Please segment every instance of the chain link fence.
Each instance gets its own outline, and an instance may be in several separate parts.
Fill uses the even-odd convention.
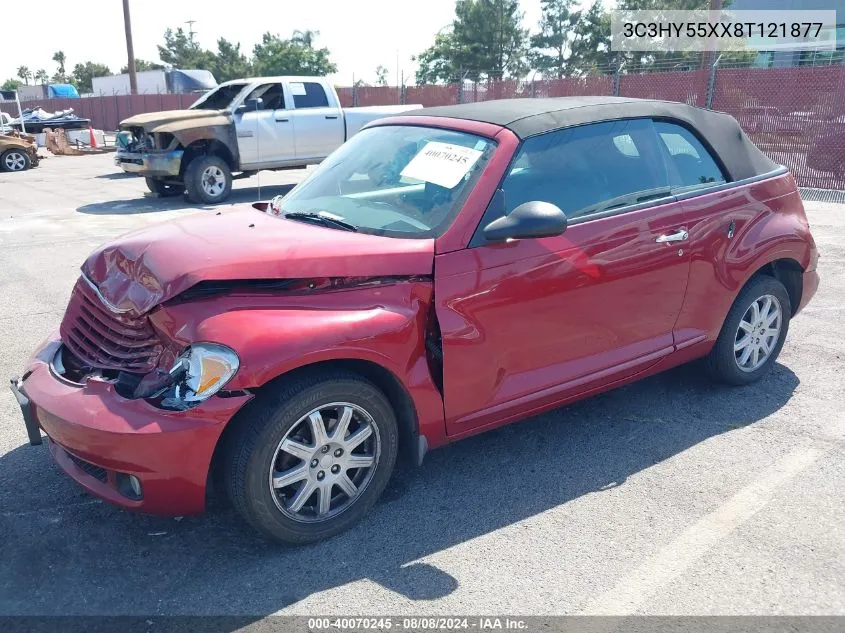
[[[426,107],[483,101],[492,99],[603,95],[669,100],[726,112],[734,116],[755,143],[774,160],[790,168],[800,187],[821,190],[845,190],[845,64],[832,62],[832,57],[824,57],[819,64],[773,68],[749,68],[747,64],[706,58],[663,61],[646,67],[627,66],[596,68],[588,76],[494,81],[459,80],[441,85],[340,87],[338,93],[343,107],[405,104],[420,104]],[[54,99],[25,102],[24,107],[41,107],[49,112],[73,107],[78,116],[90,119],[95,128],[114,130],[122,119],[138,113],[186,108],[197,98],[191,94],[104,95],[78,99]],[[12,105],[5,105],[6,111],[15,116]]]

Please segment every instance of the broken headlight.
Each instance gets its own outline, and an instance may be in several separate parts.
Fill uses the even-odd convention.
[[[209,398],[219,391],[238,372],[239,360],[235,352],[226,346],[210,343],[199,343],[190,346],[179,356],[169,373],[172,381],[162,399],[162,405],[167,408],[186,408]]]

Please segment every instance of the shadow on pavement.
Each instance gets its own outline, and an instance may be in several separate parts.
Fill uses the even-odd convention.
[[[198,205],[187,201],[183,195],[169,197],[147,196],[135,199],[127,199],[88,204],[79,207],[75,210],[81,213],[97,215],[125,215],[166,211],[195,208],[205,208],[209,209],[227,205],[251,203],[262,200],[268,200],[277,195],[285,195],[293,188],[293,184],[278,185],[257,187],[249,187],[234,189],[229,199],[224,202],[214,205]]]
[[[744,389],[713,386],[693,364],[431,452],[420,469],[396,473],[378,506],[353,529],[326,542],[299,548],[281,546],[259,539],[228,507],[218,503],[207,515],[177,520],[134,515],[93,500],[55,469],[45,447],[20,446],[0,459],[0,533],[6,544],[0,582],[0,614],[218,614],[264,616],[316,593],[366,578],[414,600],[431,600],[451,594],[459,582],[447,573],[418,559],[526,519],[585,495],[624,485],[627,478],[714,436],[755,423],[783,407],[800,381],[782,364],[757,385]]]
[[[98,179],[117,180],[129,179],[136,178],[141,178],[141,176],[131,173],[121,171],[119,172],[115,172],[97,175],[93,176]]]

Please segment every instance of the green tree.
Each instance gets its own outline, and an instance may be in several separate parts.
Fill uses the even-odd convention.
[[[302,32],[294,32],[294,36],[289,39],[283,39],[278,35],[267,32],[262,37],[261,43],[255,45],[253,51],[253,68],[255,73],[259,75],[328,75],[337,71],[337,66],[329,59],[330,51],[326,48],[313,48],[313,41],[314,32],[307,38],[302,37]]]
[[[136,72],[142,72],[154,70],[161,70],[165,69],[165,65],[155,62],[151,62],[143,59],[135,58],[135,68]],[[129,73],[128,64],[120,69],[120,74]]]
[[[16,90],[22,85],[23,85],[21,81],[13,78],[8,78],[1,86],[0,84],[0,89],[5,90]]]
[[[34,80],[42,85],[46,84],[49,78],[47,71],[44,69],[39,69],[34,76]]]
[[[78,90],[85,93],[93,91],[93,86],[92,79],[95,77],[101,77],[111,75],[111,71],[106,65],[88,61],[83,64],[75,64],[72,76],[73,83],[77,86]]]
[[[435,35],[435,40],[433,45],[418,55],[411,57],[412,61],[416,61],[418,65],[415,77],[417,85],[440,83],[450,83],[460,80],[460,61],[456,56],[457,47],[450,26],[448,32],[443,29]]]
[[[576,10],[575,0],[541,0],[542,16],[539,25],[539,32],[531,36],[532,51],[528,54],[533,68],[541,72],[544,76],[558,78],[591,72],[600,66],[609,64],[609,14],[604,11],[601,0],[597,0],[588,10]]]
[[[525,57],[528,40],[527,31],[522,28],[522,14],[519,10],[519,0],[463,0],[456,4],[455,15],[450,31],[436,35],[434,45],[416,57],[419,64],[418,78],[432,76],[444,79],[444,74],[454,75],[460,70],[470,79],[486,78],[496,80],[507,76],[520,76],[526,71]]]
[[[66,59],[65,53],[62,51],[58,51],[53,54],[52,60],[57,63],[57,71],[52,80],[58,83],[62,83],[67,80],[65,67]]]
[[[25,66],[20,66],[17,71],[17,77],[23,81],[25,85],[29,85],[29,81],[33,76],[32,72]]]
[[[223,38],[217,40],[217,50],[211,70],[217,81],[222,83],[229,80],[246,77],[252,74],[252,70],[251,63],[240,50],[240,43],[233,43]]]
[[[209,51],[203,50],[199,44],[180,27],[174,30],[168,28],[164,34],[165,44],[157,46],[160,60],[166,64],[178,69],[196,69],[211,70],[214,62],[214,55]]]
[[[387,86],[387,76],[388,72],[387,68],[382,65],[377,65],[375,72],[376,76],[376,80],[375,84],[378,86]]]

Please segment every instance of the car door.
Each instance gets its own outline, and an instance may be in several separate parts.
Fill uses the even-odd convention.
[[[736,281],[731,279],[726,270],[726,258],[734,236],[742,236],[760,215],[766,212],[766,204],[742,187],[720,187],[728,181],[727,174],[715,156],[693,130],[673,121],[661,120],[655,122],[659,143],[665,154],[673,191],[683,206],[691,238],[688,248],[691,258],[690,279],[683,306],[675,330],[676,345],[684,346],[715,338],[734,299]]]
[[[435,264],[435,302],[442,337],[444,398],[448,434],[457,435],[534,411],[644,370],[673,351],[673,328],[682,305],[689,269],[684,209],[668,192],[668,175],[651,120],[642,119],[594,124],[552,132],[525,140],[469,248],[437,256]],[[570,225],[561,236],[486,244],[482,234],[483,225],[533,199],[554,203],[567,214]]]
[[[344,143],[344,123],[341,110],[338,106],[332,105],[324,86],[316,81],[289,82],[289,89],[293,100],[294,108],[291,112],[296,138],[296,156],[298,160],[311,161],[320,161]]]
[[[234,116],[241,167],[245,170],[282,164],[286,161],[293,161],[295,157],[295,138],[289,110],[285,106],[284,90],[281,83],[273,82],[260,85],[245,96],[244,104],[253,99],[262,99],[257,110],[237,110]]]

